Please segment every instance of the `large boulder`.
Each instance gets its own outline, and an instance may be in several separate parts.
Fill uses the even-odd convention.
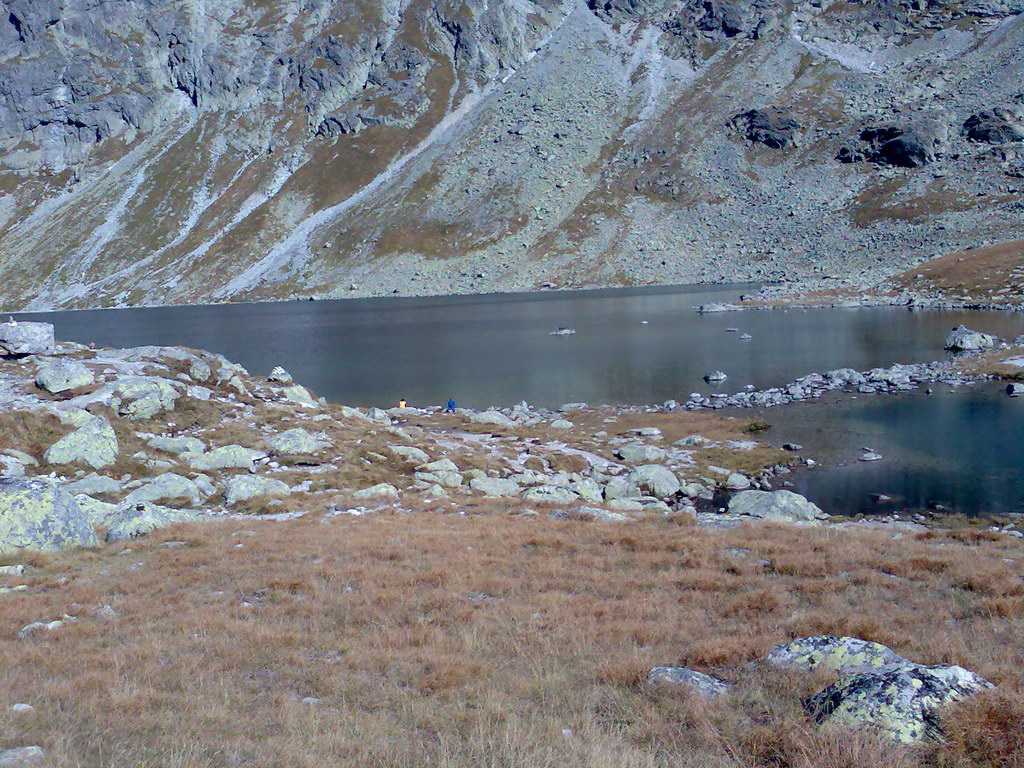
[[[949,126],[940,119],[921,119],[905,124],[886,124],[866,127],[859,134],[860,146],[844,146],[839,152],[838,159],[843,162],[855,162],[865,160],[885,165],[910,168],[917,168],[932,162],[943,152],[948,140]]]
[[[631,471],[627,477],[627,481],[635,485],[653,497],[664,498],[676,494],[681,488],[680,482],[674,473],[664,466],[651,464],[638,467]]]
[[[798,145],[803,127],[785,111],[775,107],[763,109],[753,109],[738,115],[730,122],[733,128],[741,131],[748,140],[775,149],[781,149]]]
[[[630,443],[620,447],[616,452],[619,458],[626,462],[633,464],[647,463],[664,460],[667,454],[664,449],[642,443]]]
[[[147,502],[123,503],[106,519],[109,526],[105,536],[107,542],[127,540],[147,535],[155,530],[176,523],[194,520],[199,516],[194,512],[185,510],[173,510],[157,506]]]
[[[280,480],[253,475],[239,475],[231,477],[227,482],[224,495],[225,503],[229,506],[258,497],[267,497],[282,498],[291,494],[291,489],[287,484]]]
[[[148,420],[161,413],[173,410],[179,393],[170,381],[157,377],[130,377],[116,382],[115,386],[116,396],[110,403],[121,415],[133,420]]]
[[[71,494],[86,494],[90,495],[103,494],[116,494],[121,492],[122,486],[119,481],[108,476],[91,473],[79,479],[64,485],[64,489]]]
[[[840,637],[825,635],[801,638],[771,647],[767,658],[769,663],[811,670],[823,668],[842,673],[858,671],[875,671],[885,668],[916,666],[884,645],[851,637]]]
[[[944,349],[951,351],[973,351],[989,349],[995,346],[997,338],[989,334],[971,330],[961,325],[952,330],[945,340]]]
[[[519,484],[514,480],[505,478],[477,477],[471,480],[469,484],[471,490],[490,498],[511,497],[518,496],[521,490]]]
[[[148,502],[173,501],[185,499],[193,506],[198,506],[202,498],[198,488],[194,482],[187,478],[174,473],[165,473],[134,490],[126,496],[125,501],[132,503],[144,501]]]
[[[294,428],[270,437],[265,441],[272,454],[283,456],[298,456],[315,454],[330,446],[330,443],[319,441],[303,428]]]
[[[897,742],[909,744],[942,738],[940,714],[945,707],[991,686],[990,682],[959,666],[940,665],[931,667],[922,666],[900,667],[879,671],[857,672],[843,675],[835,682],[805,702],[806,709],[820,723],[828,722],[858,729],[868,728]]]
[[[506,427],[511,427],[515,426],[515,422],[497,410],[491,409],[483,412],[469,414],[469,418],[472,422],[485,425],[492,425]]]
[[[190,453],[184,454],[184,458],[191,468],[200,471],[205,471],[236,468],[253,470],[255,461],[266,458],[266,454],[260,450],[251,449],[235,444],[236,445],[223,446],[202,454]]]
[[[119,447],[117,436],[110,424],[105,418],[93,415],[83,411],[74,411],[64,417],[64,421],[78,427],[77,430],[63,437],[51,446],[44,454],[44,459],[51,464],[59,464],[82,463],[98,469],[113,463],[117,458]]]
[[[15,321],[0,324],[0,356],[43,354],[52,352],[55,346],[54,335],[54,325],[47,323]]]
[[[54,394],[90,385],[94,382],[93,373],[83,364],[75,360],[65,359],[57,359],[46,364],[38,371],[35,381],[38,387]]]
[[[965,122],[963,126],[964,132],[969,139],[976,142],[992,144],[1002,144],[1019,141],[1024,141],[1024,113],[1020,109],[997,107],[973,114]]]
[[[827,519],[827,515],[818,507],[803,496],[787,490],[767,491],[748,490],[735,494],[729,501],[728,512],[733,515],[739,515],[780,522],[797,522],[814,523]]]
[[[93,546],[98,543],[96,536],[86,517],[74,499],[54,482],[46,479],[0,478],[0,554],[9,554],[24,550],[57,551],[78,546]]]

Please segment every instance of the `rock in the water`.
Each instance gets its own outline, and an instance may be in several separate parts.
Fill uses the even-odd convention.
[[[272,497],[281,498],[289,495],[292,491],[287,484],[279,480],[250,474],[233,476],[227,480],[225,492],[225,503],[230,506],[242,501],[246,501],[258,497]]]
[[[352,495],[356,498],[365,499],[377,498],[388,499],[398,499],[400,495],[399,490],[393,485],[386,483],[380,483],[368,488],[357,491]]]
[[[903,666],[915,666],[914,663],[899,655],[884,645],[851,637],[839,637],[826,635],[801,638],[771,648],[767,658],[770,663],[785,666],[792,666],[810,670],[824,668],[843,673],[858,671],[876,671],[880,669]]]
[[[133,491],[125,497],[126,502],[133,503],[142,501],[155,502],[185,499],[193,506],[199,506],[201,499],[199,489],[190,479],[174,473],[165,473]]]
[[[83,364],[75,360],[67,359],[57,359],[47,364],[40,369],[36,376],[35,382],[38,387],[54,394],[90,385],[94,382],[93,373]]]
[[[867,727],[897,742],[908,744],[941,738],[941,713],[945,707],[992,686],[986,680],[959,666],[940,665],[931,667],[915,666],[868,672],[857,672],[843,675],[834,683],[809,699],[804,705],[819,723],[829,722],[858,729]]]
[[[672,471],[661,465],[649,464],[638,467],[631,471],[626,480],[656,498],[663,498],[674,495],[680,490],[681,485],[678,479]]]
[[[282,366],[275,366],[268,377],[269,381],[289,385],[293,383],[293,377]]]
[[[945,340],[944,349],[952,351],[972,351],[990,349],[996,344],[997,340],[995,336],[971,330],[961,325],[951,331]]]
[[[206,450],[206,446],[204,442],[197,438],[184,436],[182,437],[161,437],[151,438],[147,443],[152,447],[165,452],[174,454],[195,453],[201,453]]]
[[[266,441],[267,446],[273,454],[285,456],[306,455],[315,454],[330,446],[330,443],[319,441],[303,428],[294,428],[270,437]]]
[[[787,490],[770,491],[746,490],[735,495],[730,499],[728,509],[730,514],[748,516],[771,521],[788,522],[808,522],[813,523],[828,518],[822,510],[803,496]]]
[[[0,753],[0,768],[27,768],[30,766],[41,766],[44,764],[45,754],[44,750],[38,746],[29,746],[5,750]]]
[[[203,454],[185,454],[184,458],[192,469],[205,471],[230,468],[253,469],[255,461],[267,457],[264,452],[237,445],[230,445],[217,448]]]
[[[727,692],[729,688],[728,684],[709,675],[681,667],[658,667],[650,670],[647,681],[652,684],[660,684],[676,686],[684,686],[701,696],[711,698],[717,697]]]
[[[46,323],[17,321],[0,323],[0,355],[18,355],[45,354],[53,351],[55,345],[54,336],[54,325]]]
[[[545,503],[565,505],[575,502],[578,498],[576,494],[566,488],[549,485],[544,485],[531,488],[524,492],[521,498],[527,502],[536,503]]]
[[[469,484],[471,489],[488,497],[494,498],[503,497],[514,497],[519,495],[521,489],[518,483],[514,480],[508,479],[485,477],[478,477],[472,479]]]
[[[14,553],[24,550],[57,551],[79,546],[93,546],[98,543],[94,532],[85,515],[73,498],[53,481],[42,479],[0,478],[0,554]]]
[[[64,419],[80,428],[55,442],[45,453],[43,459],[52,464],[82,463],[98,469],[113,463],[117,458],[119,447],[117,436],[110,424],[105,418],[82,412],[75,412]]]
[[[136,502],[121,505],[108,521],[110,525],[105,536],[106,542],[121,541],[144,536],[160,528],[177,523],[196,519],[195,513],[190,511],[178,511],[156,506],[147,502]]]
[[[1024,383],[1019,383],[1015,382],[1007,385],[1005,392],[1011,397],[1019,397],[1024,396]]]
[[[707,373],[703,378],[707,382],[718,382],[726,380],[729,377],[724,372],[718,370]]]

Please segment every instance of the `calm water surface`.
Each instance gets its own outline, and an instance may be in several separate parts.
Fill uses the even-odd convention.
[[[509,405],[524,400],[543,407],[578,401],[594,404],[640,404],[687,399],[691,392],[709,390],[701,377],[718,369],[730,376],[717,390],[735,391],[750,383],[759,388],[782,385],[809,372],[841,367],[861,369],[942,358],[942,339],[958,323],[1008,338],[1024,334],[1024,317],[1019,313],[917,310],[884,307],[874,308],[757,311],[699,315],[692,308],[703,303],[735,300],[751,287],[735,285],[433,298],[404,298],[64,312],[21,316],[55,323],[58,338],[107,346],[180,345],[217,351],[262,376],[281,364],[300,382],[337,403],[389,407],[404,397],[413,405],[441,404],[452,396],[463,406]],[[907,504],[946,503],[976,510],[997,500],[1004,507],[1024,509],[1024,482],[1023,399],[1010,400],[994,389],[973,388],[953,394],[864,398],[827,408],[819,404],[772,411],[768,417],[783,440],[800,442],[846,466],[798,475],[799,489],[832,511],[872,511],[870,493],[898,494]],[[885,454],[886,461],[867,465],[852,460],[863,443]],[[572,336],[549,336],[560,325],[577,329]]]

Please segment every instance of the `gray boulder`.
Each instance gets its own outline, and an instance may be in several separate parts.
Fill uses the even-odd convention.
[[[90,385],[94,382],[93,373],[83,364],[77,361],[68,359],[57,359],[43,366],[36,375],[35,381],[37,386],[53,394]]]
[[[925,118],[905,124],[884,124],[864,128],[859,135],[860,145],[842,147],[837,158],[843,162],[855,162],[866,160],[880,164],[908,168],[918,168],[934,161],[943,151],[948,141],[949,127],[943,120]]]
[[[280,366],[276,366],[272,370],[268,378],[269,381],[288,385],[293,384],[293,378],[290,373]]]
[[[868,728],[898,743],[911,744],[941,739],[941,714],[946,707],[991,686],[990,682],[959,666],[940,665],[931,667],[919,666],[846,674],[807,701],[804,706],[817,722],[842,725],[857,729]]]
[[[730,473],[725,484],[727,489],[736,491],[750,488],[751,482],[745,475],[738,473]]]
[[[823,668],[842,673],[858,671],[875,671],[886,668],[915,666],[914,663],[899,655],[884,645],[851,637],[839,637],[827,635],[801,638],[771,647],[767,657],[769,663],[781,666],[790,666],[810,670]]]
[[[532,487],[523,493],[521,498],[525,501],[533,503],[544,503],[564,505],[570,504],[576,501],[579,497],[574,493],[566,488],[557,486],[547,485]]]
[[[665,450],[655,446],[652,446],[641,443],[632,443],[621,446],[616,452],[619,458],[626,462],[635,464],[642,463],[646,463],[665,460],[667,454]]]
[[[296,404],[306,406],[316,406],[317,403],[310,392],[305,387],[296,384],[285,388],[282,393],[285,399]]]
[[[45,752],[40,746],[24,746],[5,750],[0,753],[0,768],[28,768],[31,766],[43,766],[45,763]]]
[[[55,346],[54,335],[54,325],[47,323],[17,321],[0,323],[0,356],[6,355],[10,356],[17,355],[44,354],[52,352]]]
[[[120,482],[110,477],[91,473],[75,481],[64,485],[64,489],[71,494],[86,494],[90,495],[101,494],[116,494],[121,492],[122,487]]]
[[[182,437],[160,437],[151,438],[147,443],[152,447],[165,452],[174,454],[197,453],[202,453],[206,450],[206,446],[204,442],[197,438],[184,436]]]
[[[79,546],[93,546],[98,543],[95,534],[86,517],[74,499],[53,481],[44,479],[0,478],[0,554],[16,553],[24,550],[57,551]]]
[[[258,497],[267,497],[282,498],[290,495],[291,489],[287,484],[279,480],[250,474],[233,476],[227,480],[225,491],[225,503],[229,506]]]
[[[628,516],[619,512],[611,511],[596,507],[584,506],[571,509],[561,509],[550,511],[549,516],[551,519],[562,520],[574,519],[579,520],[587,520],[601,522],[626,522],[630,519]]]
[[[399,457],[417,465],[422,465],[428,463],[430,459],[429,455],[421,449],[412,446],[398,445],[389,445],[388,448],[390,452]]]
[[[521,490],[519,484],[513,480],[509,479],[485,477],[476,477],[471,480],[469,485],[472,490],[491,498],[506,497],[513,497],[518,496]]]
[[[129,493],[125,499],[126,502],[132,503],[145,501],[150,502],[168,501],[180,499],[188,499],[193,506],[199,506],[201,499],[201,495],[195,483],[183,476],[173,473],[165,473]]]
[[[681,686],[687,688],[701,697],[715,698],[727,692],[729,688],[728,684],[709,675],[681,667],[658,667],[650,670],[648,677],[648,682],[657,685]]]
[[[294,428],[268,438],[265,442],[272,454],[287,456],[315,454],[330,446],[330,443],[319,441],[303,428]]]
[[[183,510],[179,511],[156,506],[148,502],[123,503],[108,519],[109,527],[105,536],[106,542],[121,541],[147,535],[155,530],[177,523],[191,521],[198,518],[195,512]]]
[[[604,491],[604,496],[608,501],[637,497],[642,495],[639,486],[633,477],[630,476],[614,477],[606,485]]]
[[[991,335],[971,330],[962,325],[952,330],[945,340],[944,349],[951,351],[973,351],[989,349],[995,346],[997,338]]]
[[[398,499],[400,495],[399,490],[393,485],[386,483],[380,483],[370,487],[354,492],[352,497],[360,499]]]
[[[134,421],[150,419],[161,413],[173,410],[179,392],[169,380],[158,377],[140,377],[125,378],[115,383],[115,395],[110,404],[122,415]]]
[[[254,462],[267,456],[264,452],[237,445],[230,445],[217,448],[202,454],[185,454],[184,458],[191,468],[200,471],[205,471],[234,468],[254,470]]]
[[[753,517],[765,520],[783,522],[805,522],[814,523],[828,518],[821,509],[801,495],[787,490],[767,491],[747,490],[736,494],[730,499],[728,508],[729,514]]]
[[[798,145],[803,127],[785,111],[775,107],[765,109],[753,109],[736,116],[731,123],[734,129],[740,130],[749,141],[762,144],[774,149],[781,149]]]
[[[478,413],[469,413],[469,419],[474,423],[507,427],[516,426],[514,422],[503,414],[496,410],[492,409]]]
[[[77,426],[77,430],[63,437],[46,450],[43,459],[52,464],[82,463],[97,469],[113,463],[117,458],[119,447],[117,436],[110,424],[105,418],[93,415],[83,411],[76,411],[65,416],[64,421]]]
[[[1024,141],[1024,114],[1020,109],[997,107],[973,114],[964,122],[963,129],[968,139],[976,142],[992,144],[1002,144],[1019,141]]]
[[[663,466],[654,464],[648,464],[636,468],[629,473],[626,480],[652,496],[660,499],[676,494],[681,488],[681,483],[672,471]]]

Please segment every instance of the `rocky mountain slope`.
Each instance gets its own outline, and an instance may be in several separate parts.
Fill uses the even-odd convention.
[[[935,255],[1024,238],[1024,1],[885,0],[878,2],[750,0],[424,0],[334,3],[327,0],[189,0],[0,0],[0,306],[10,309],[403,293],[437,293],[693,281],[797,278],[823,285],[874,281]]]

